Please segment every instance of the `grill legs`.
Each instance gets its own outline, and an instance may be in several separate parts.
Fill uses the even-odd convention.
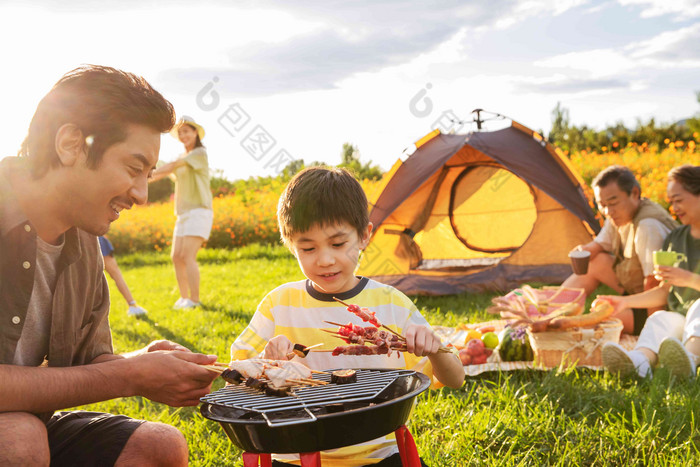
[[[396,439],[403,467],[421,467],[421,463],[415,442],[410,432],[405,425],[403,425],[395,431]]]
[[[242,455],[244,467],[271,467],[272,465],[271,454],[260,454],[244,452]]]
[[[396,439],[403,467],[421,467],[421,464],[416,445],[412,436],[408,429],[403,425],[395,431]],[[270,454],[260,454],[244,452],[242,455],[244,467],[271,467],[272,463]],[[313,452],[300,454],[301,467],[321,467],[320,452]]]

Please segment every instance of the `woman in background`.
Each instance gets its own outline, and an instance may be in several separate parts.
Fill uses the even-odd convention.
[[[210,234],[213,222],[213,215],[208,158],[205,148],[201,142],[205,134],[203,127],[196,123],[191,117],[183,116],[171,131],[171,135],[177,138],[184,145],[185,151],[175,161],[167,163],[156,169],[153,175],[153,181],[169,176],[175,180],[175,213],[177,217],[173,235],[171,257],[174,265],[180,296],[173,306],[176,309],[194,308],[200,305],[200,274],[196,257],[197,253]]]

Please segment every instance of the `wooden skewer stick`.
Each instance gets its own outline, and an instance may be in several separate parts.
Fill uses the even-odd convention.
[[[202,367],[210,371],[220,374],[224,371],[224,369],[216,367],[212,365],[202,365]]]
[[[388,327],[382,324],[381,327],[385,328],[387,330],[398,337],[399,337],[400,340],[405,341],[405,337]],[[324,321],[325,323],[333,325],[342,327],[346,326],[345,324],[333,323],[335,322]],[[330,333],[332,331],[323,330]]]
[[[338,302],[347,307],[350,307],[350,305],[345,302],[341,300],[336,297],[333,297],[334,300]]]
[[[401,340],[406,341],[406,338],[397,332],[393,330],[387,326],[383,324],[382,323],[381,327],[387,330],[401,339]]]
[[[305,347],[304,351],[305,350],[309,350],[324,345],[324,343],[317,343],[317,344],[310,346]]]

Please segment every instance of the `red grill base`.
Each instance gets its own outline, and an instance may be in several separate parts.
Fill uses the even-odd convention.
[[[422,467],[415,442],[410,432],[404,424],[395,431],[396,439],[403,467]],[[245,452],[242,455],[244,467],[272,467],[271,454],[267,453],[260,454]],[[300,453],[300,457],[301,467],[322,467],[321,460],[319,451],[310,453]]]

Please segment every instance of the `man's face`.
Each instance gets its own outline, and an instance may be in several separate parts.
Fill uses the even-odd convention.
[[[158,160],[160,145],[160,133],[148,127],[137,125],[129,125],[126,129],[127,135],[126,139],[109,147],[104,153],[100,163],[95,169],[87,167],[87,153],[72,167],[65,181],[65,193],[67,193],[66,214],[69,224],[96,235],[102,235],[107,232],[111,223],[119,218],[121,210],[131,208],[133,204],[144,204],[148,197],[148,180],[152,173]]]
[[[333,226],[323,226],[315,224],[308,231],[293,235],[291,240],[292,249],[305,276],[310,280],[317,291],[328,294],[345,292],[351,290],[358,282],[355,272],[360,250],[367,246],[371,225],[360,239],[358,233],[349,223],[344,222]]]
[[[620,227],[627,224],[632,221],[639,206],[640,200],[639,192],[638,188],[633,188],[632,193],[628,194],[624,191],[620,189],[616,181],[612,181],[603,187],[594,187],[595,198],[600,210],[606,217],[610,219],[615,226]]]

